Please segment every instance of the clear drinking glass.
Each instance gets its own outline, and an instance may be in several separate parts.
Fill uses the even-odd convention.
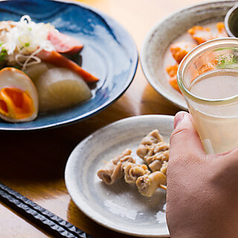
[[[238,146],[238,39],[234,38],[222,38],[218,39],[212,40],[198,46],[186,55],[180,64],[177,77],[179,87],[184,96],[190,112],[192,116],[194,125],[198,133],[203,144],[204,150],[209,154],[218,153],[228,151]]]

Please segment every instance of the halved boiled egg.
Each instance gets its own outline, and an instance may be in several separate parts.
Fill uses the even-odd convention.
[[[19,70],[11,67],[7,67],[0,70],[0,118],[6,121],[13,122],[23,122],[30,121],[36,118],[38,114],[38,107],[39,103],[38,98],[38,94],[34,84],[31,80],[26,74]]]

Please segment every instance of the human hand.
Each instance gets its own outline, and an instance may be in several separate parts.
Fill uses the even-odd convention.
[[[175,128],[170,139],[170,155],[167,173],[167,206],[166,210],[167,216],[167,222],[170,232],[171,238],[236,238],[238,237],[238,148],[225,153],[214,155],[207,155],[204,151],[201,142],[197,133],[193,126],[190,114],[184,112],[180,112],[175,116],[174,123]]]

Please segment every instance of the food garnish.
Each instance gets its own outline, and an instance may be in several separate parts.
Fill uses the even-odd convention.
[[[232,55],[228,55],[222,56],[224,55],[219,55],[219,58],[217,58],[217,67],[220,68],[224,68],[237,69],[238,67],[238,56],[236,55],[234,55],[230,54]],[[225,48],[221,48],[218,50],[222,50]],[[233,49],[235,48],[231,49],[231,50],[235,50]],[[237,48],[236,50],[238,50]]]

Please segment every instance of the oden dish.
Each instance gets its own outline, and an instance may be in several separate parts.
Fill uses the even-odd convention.
[[[51,111],[70,107],[90,98],[91,94],[88,84],[100,80],[83,69],[76,63],[63,55],[64,54],[72,55],[77,54],[82,50],[83,46],[81,42],[67,35],[60,33],[52,24],[38,23],[33,22],[29,15],[24,15],[18,22],[10,21],[4,21],[0,22],[0,79],[1,86],[0,90],[0,117],[9,122],[22,122],[34,120],[38,114],[38,103],[40,112]],[[26,83],[31,81],[33,83]]]
[[[0,1],[0,21],[11,21],[18,22],[23,15],[28,15],[34,23],[38,23],[51,24],[61,33],[80,41],[83,46],[82,50],[69,58],[74,61],[83,69],[99,79],[96,83],[86,83],[90,88],[90,98],[67,108],[56,110],[47,110],[42,112],[41,108],[46,106],[40,104],[39,105],[40,112],[36,118],[31,121],[10,123],[0,119],[0,130],[36,130],[45,128],[56,127],[78,121],[89,117],[99,112],[117,100],[125,91],[129,86],[133,79],[137,67],[138,59],[138,54],[135,43],[129,33],[119,24],[115,20],[104,14],[90,7],[78,2],[47,1],[41,0],[13,0],[9,1]],[[47,73],[49,76],[55,73],[53,69],[53,73]],[[66,72],[60,72],[61,77]],[[45,69],[44,65],[38,68]],[[44,92],[44,83],[41,88]],[[29,76],[34,70],[28,72]],[[53,86],[54,79],[50,81]],[[59,91],[57,86],[54,90]],[[32,68],[36,65],[31,65]]]

